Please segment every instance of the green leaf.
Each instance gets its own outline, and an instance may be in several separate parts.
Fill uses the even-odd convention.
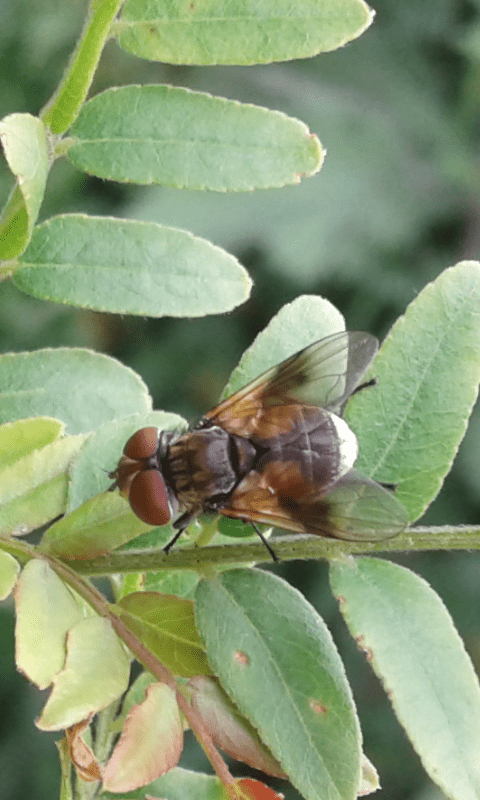
[[[0,428],[0,469],[10,465],[21,458],[57,439],[64,432],[64,424],[59,420],[46,417],[36,417],[3,424]]]
[[[131,593],[143,591],[151,591],[165,594],[169,594],[188,599],[192,599],[199,579],[198,575],[195,571],[185,570],[178,571],[166,570],[162,571],[141,573],[133,573],[122,575],[116,588],[116,597],[119,599]],[[169,536],[165,540],[164,544],[175,535],[174,529],[169,529]]]
[[[15,585],[20,568],[18,561],[8,553],[4,551],[0,551],[0,600],[6,599],[10,594]]]
[[[124,545],[123,550],[128,550],[161,549],[172,539],[176,532],[171,523],[157,527],[152,527],[147,531]],[[140,588],[144,588],[143,578],[137,574],[137,580],[141,580],[142,584]],[[187,543],[194,537],[186,537]]]
[[[154,316],[201,316],[230,310],[248,298],[251,286],[250,278],[235,258],[214,245],[187,232],[151,223],[78,215],[65,215],[53,218],[35,228],[31,242],[22,258],[23,268],[16,271],[13,279],[18,288],[36,297],[103,311]]]
[[[298,0],[294,3],[284,0],[239,0],[227,3],[223,0],[212,0],[208,4],[168,0],[128,0],[123,7],[119,24],[114,29],[123,48],[143,58],[177,64],[231,64],[246,65],[310,57],[321,52],[333,50],[360,35],[371,22],[374,14],[361,0]]]
[[[0,470],[0,529],[4,533],[24,534],[65,512],[68,481],[67,471],[85,439],[84,434],[60,438],[28,454],[18,460],[12,465]]]
[[[57,673],[63,668],[66,654],[66,636],[69,629],[84,617],[84,609],[72,592],[60,579],[45,560],[33,559],[27,563],[20,576],[15,594],[16,606],[16,662],[18,669],[41,689],[48,687]]]
[[[153,411],[134,415],[106,423],[93,432],[84,444],[69,473],[70,480],[68,489],[67,512],[71,512],[88,499],[107,490],[112,484],[112,480],[107,473],[116,468],[125,444],[133,433],[143,427],[150,426],[155,426],[162,430],[170,430],[182,428],[186,426],[184,419],[175,414],[160,411]]]
[[[258,242],[276,274],[306,291],[340,281],[358,301],[362,313],[355,325],[377,319],[378,303],[390,305],[393,317],[414,297],[425,282],[417,270],[400,267],[385,270],[385,259],[374,256],[379,247],[384,254],[416,252],[426,270],[432,254],[420,255],[419,248],[425,229],[458,212],[462,181],[475,173],[464,133],[445,107],[445,100],[431,76],[432,61],[421,44],[413,55],[432,90],[425,93],[425,81],[411,81],[412,58],[396,58],[401,42],[411,48],[412,37],[404,30],[396,44],[374,25],[359,41],[315,62],[270,65],[267,71],[262,67],[196,70],[189,74],[189,85],[218,95],[227,94],[226,86],[234,86],[236,98],[284,110],[307,123],[327,147],[328,154],[319,179],[302,181],[299,186],[270,190],[266,199],[262,192],[247,194],[187,193],[164,187],[137,194],[129,206],[129,215],[189,229],[234,253],[245,253],[245,247]],[[414,30],[419,16],[419,4],[412,7],[410,32]],[[463,176],[452,181],[452,171]],[[438,274],[436,259],[431,269]],[[382,114],[375,112],[381,102]],[[426,156],[419,160],[420,149]],[[409,13],[404,2],[402,12]]]
[[[122,702],[122,716],[125,717],[131,709],[132,707],[141,703],[145,700],[147,688],[156,681],[152,674],[146,671],[142,671],[130,686]]]
[[[437,494],[451,465],[465,432],[472,407],[476,399],[480,375],[480,263],[466,261],[446,270],[432,283],[428,284],[394,325],[373,364],[372,373],[378,380],[377,388],[354,395],[348,406],[346,418],[360,440],[360,454],[356,467],[363,473],[378,480],[399,483],[398,498],[408,510],[411,522],[418,518]]]
[[[116,607],[122,621],[164,665],[176,674],[188,677],[198,674],[212,674],[206,658],[203,644],[197,632],[194,619],[192,602],[172,595],[164,595],[153,592],[138,592],[123,597]]]
[[[310,176],[321,168],[323,153],[319,141],[301,121],[272,110],[178,87],[155,85],[143,85],[110,89],[96,96],[85,105],[71,130],[72,144],[67,151],[68,158],[79,168],[103,178],[145,184],[156,183],[181,188],[223,191],[250,191],[257,188],[277,187],[298,182],[302,176]]]
[[[37,118],[27,113],[15,113],[4,118],[0,123],[0,137],[8,165],[17,179],[17,185],[3,213],[2,223],[0,227],[0,260],[12,259],[22,252],[29,240],[36,221],[44,194],[49,164],[46,133],[43,123]]]
[[[297,591],[272,574],[255,570],[237,569],[223,573],[214,579],[200,581],[196,593],[196,618],[213,670],[245,716],[249,720],[295,786],[307,800],[354,800],[360,781],[361,738],[353,701],[343,667],[328,629],[315,611]]]
[[[192,771],[178,767],[171,770],[165,775],[155,780],[147,786],[132,792],[122,794],[122,800],[144,800],[148,797],[161,798],[165,800],[210,800],[226,800],[220,780],[215,776]],[[104,797],[118,800],[118,795],[106,792]]]
[[[134,515],[127,501],[117,492],[105,492],[92,498],[51,526],[44,534],[40,548],[42,552],[62,557],[66,559],[91,558],[106,554],[152,528]]]
[[[47,415],[60,419],[65,423],[68,433],[77,433],[90,431],[113,419],[144,411],[151,411],[151,401],[146,386],[138,375],[111,357],[80,348],[58,348],[0,355],[0,387],[4,388],[0,396],[0,423],[40,415]]]
[[[304,295],[285,305],[271,320],[265,329],[259,333],[253,343],[244,353],[238,365],[233,372],[221,397],[227,397],[267,370],[308,345],[322,338],[345,329],[345,321],[339,311],[327,300],[319,296],[311,295]]]
[[[52,691],[36,725],[42,730],[59,730],[80,722],[108,705],[120,696],[127,688],[129,676],[130,659],[108,620],[93,616],[82,620],[71,628],[67,637],[67,653],[64,667],[54,678]]]
[[[142,588],[147,591],[157,591],[166,594],[173,594],[179,597],[188,599],[192,599],[199,580],[198,572],[186,570],[176,571],[168,570],[170,571],[150,572],[145,574]]]
[[[407,569],[386,561],[368,558],[360,558],[346,563],[334,563],[331,568],[331,584],[349,628],[358,645],[368,653],[369,660],[384,684],[397,716],[407,732],[429,775],[452,800],[477,800],[480,795],[480,689],[473,667],[449,615],[441,600],[425,581]]]

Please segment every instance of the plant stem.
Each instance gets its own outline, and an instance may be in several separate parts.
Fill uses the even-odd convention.
[[[70,759],[67,743],[65,737],[56,742],[57,750],[58,748],[61,771],[61,779],[60,800],[72,800],[73,796],[72,791],[72,763]]]
[[[337,540],[308,535],[281,535],[273,539],[276,553],[281,561],[335,559],[353,555],[395,552],[417,552],[433,550],[480,550],[480,526],[417,526],[391,539],[373,542]],[[195,570],[203,573],[207,568],[231,564],[254,563],[270,563],[270,558],[261,542],[250,541],[242,544],[215,545],[206,547],[191,546],[181,547],[166,554],[161,550],[128,550],[90,559],[70,560],[68,565],[73,574],[96,576],[117,574],[140,573],[154,571]],[[13,537],[0,535],[0,549],[8,552],[23,564],[37,556],[36,548]]]
[[[82,32],[63,77],[58,88],[41,113],[41,118],[54,134],[62,134],[71,126],[86,98],[105,43],[110,34],[111,26],[124,0],[93,0]]]
[[[352,555],[397,552],[416,552],[434,550],[480,550],[480,526],[447,526],[425,527],[420,526],[410,529],[392,539],[372,542],[337,540],[310,535],[283,535],[271,539],[280,561],[299,560],[337,559]],[[84,575],[104,575],[169,570],[180,570],[189,569],[203,572],[207,566],[224,566],[228,564],[257,563],[272,562],[262,543],[253,541],[248,543],[202,547],[195,546],[179,548],[167,554],[160,550],[144,550],[112,553],[107,556],[69,562],[72,568]]]
[[[19,539],[4,534],[0,534],[0,550],[7,552],[18,560],[21,565],[25,564],[32,558],[36,557],[36,548],[33,546]]]
[[[40,118],[53,134],[51,166],[55,158],[64,153],[68,147],[67,143],[55,147],[55,140],[71,126],[85,101],[102,52],[106,41],[111,34],[111,26],[124,0],[91,0],[89,11],[84,27],[59,86],[40,114]],[[16,184],[1,214],[2,235],[10,245],[3,244],[3,259],[8,262],[0,269],[0,280],[8,276],[17,265],[8,259],[14,259],[27,243],[27,233],[20,249],[18,243],[19,231],[27,231],[25,203],[19,188]]]

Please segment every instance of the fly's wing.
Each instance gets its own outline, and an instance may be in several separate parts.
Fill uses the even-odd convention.
[[[269,436],[274,435],[274,422],[277,415],[280,434],[288,429],[286,414],[280,407],[297,403],[322,407],[327,410],[338,410],[356,388],[378,349],[378,341],[368,333],[358,332],[341,332],[325,338],[300,351],[266,372],[214,408],[203,418],[222,427],[230,433],[236,433],[247,437],[255,433],[261,435],[266,410],[271,426]]]
[[[343,476],[325,493],[319,493],[305,478],[298,463],[270,461],[262,472],[251,471],[234,491],[227,506],[220,510],[225,516],[267,524],[293,531],[349,540],[375,541],[395,536],[407,527],[408,521],[407,511],[392,493],[374,481],[362,476],[352,469]]]

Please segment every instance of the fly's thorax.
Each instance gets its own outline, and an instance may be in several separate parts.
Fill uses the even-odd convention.
[[[228,495],[232,491],[238,480],[234,463],[232,463],[232,443],[230,435],[221,427],[213,425],[196,429],[181,436],[169,446],[166,460],[170,481],[179,500],[188,509],[208,506],[212,499]]]

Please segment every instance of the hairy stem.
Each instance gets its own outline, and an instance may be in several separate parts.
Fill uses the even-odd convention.
[[[105,43],[110,33],[112,24],[124,0],[95,0],[91,3],[88,16],[82,32],[63,77],[58,88],[41,113],[41,118],[54,134],[62,134],[71,126],[86,98]]]
[[[425,527],[419,526],[410,529],[391,539],[373,542],[336,540],[310,535],[284,535],[276,537],[272,540],[279,561],[321,559],[331,560],[353,555],[395,552],[415,552],[433,550],[480,550],[480,526],[447,526]],[[88,575],[106,575],[117,573],[139,573],[151,571],[188,569],[203,572],[206,567],[224,566],[228,564],[271,563],[271,558],[261,542],[249,541],[244,543],[203,547],[191,546],[176,549],[167,554],[160,550],[144,550],[112,553],[106,556],[69,562],[72,567],[80,573]]]

